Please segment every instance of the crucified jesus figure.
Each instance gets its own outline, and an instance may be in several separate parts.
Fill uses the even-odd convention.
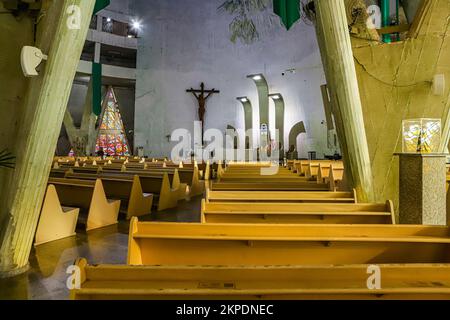
[[[220,93],[220,91],[213,88],[212,90],[205,90],[205,86],[203,82],[202,82],[200,86],[200,89],[193,89],[193,88],[186,90],[186,92],[191,93],[195,96],[198,102],[199,107],[198,112],[199,119],[202,123],[202,137],[203,135],[204,122],[204,118],[206,111],[206,102],[209,97],[213,94],[218,93]]]

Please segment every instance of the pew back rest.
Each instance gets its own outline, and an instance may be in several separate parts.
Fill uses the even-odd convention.
[[[59,199],[62,205],[72,207],[79,207],[83,209],[89,209],[94,192],[96,181],[72,179],[56,178],[50,178],[47,183],[55,186]]]
[[[300,191],[213,191],[208,188],[206,191],[206,201],[262,201],[272,201],[276,202],[287,201],[301,201],[328,200],[337,202],[341,201],[350,202],[355,202],[354,196],[354,192],[336,192],[320,191],[316,192]]]
[[[450,240],[448,227],[401,225],[325,225],[301,224],[297,225],[279,224],[275,227],[271,224],[206,224],[194,223],[138,222],[134,217],[130,227],[128,264],[134,265],[149,264],[166,264],[170,265],[191,264],[221,265],[219,264],[242,265],[271,264],[275,265],[300,264],[385,263],[428,262],[448,262],[450,258],[449,251]]]

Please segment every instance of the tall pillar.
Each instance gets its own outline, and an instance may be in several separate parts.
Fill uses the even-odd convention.
[[[37,38],[35,46],[39,47],[44,54],[48,54],[48,60],[42,64],[38,76],[30,80],[24,104],[20,131],[15,143],[17,160],[12,183],[9,188],[6,206],[1,207],[1,214],[7,216],[5,229],[0,246],[0,277],[12,276],[26,270],[36,228],[56,145],[72,85],[87,33],[95,2],[94,0],[46,0],[43,5],[46,11],[37,27]]]
[[[281,152],[285,153],[284,152],[284,125],[285,107],[285,103],[283,97],[280,93],[276,93],[274,94],[270,94],[269,97],[273,100],[275,107],[275,127],[276,131],[278,128],[278,141],[280,144],[280,156],[282,156]]]
[[[373,179],[365,130],[362,108],[349,33],[344,0],[315,0],[316,22],[316,30],[323,63],[335,114],[337,128],[345,161],[347,178],[355,187],[359,199],[363,202],[369,202],[374,200]]]
[[[253,75],[246,76],[253,80],[257,88],[258,94],[259,109],[259,113],[260,121],[258,130],[260,130],[260,138],[259,145],[265,147],[263,146],[267,146],[268,142],[269,114],[269,90],[267,82],[263,74],[257,74]],[[261,130],[264,125],[267,130],[265,133]]]

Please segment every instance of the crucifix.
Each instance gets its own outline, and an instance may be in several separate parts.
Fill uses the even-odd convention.
[[[191,93],[195,96],[198,101],[199,107],[198,111],[199,121],[201,121],[202,125],[202,136],[203,138],[204,126],[204,117],[206,110],[206,100],[213,94],[220,93],[220,91],[213,88],[212,90],[205,90],[205,86],[203,82],[202,82],[200,86],[200,89],[193,89],[193,88],[186,90],[186,92]]]

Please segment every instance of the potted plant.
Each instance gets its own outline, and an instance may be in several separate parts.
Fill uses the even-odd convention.
[[[0,169],[1,167],[13,169],[15,168],[15,156],[11,155],[13,154],[6,150],[8,149],[2,149],[4,150],[0,151]]]

